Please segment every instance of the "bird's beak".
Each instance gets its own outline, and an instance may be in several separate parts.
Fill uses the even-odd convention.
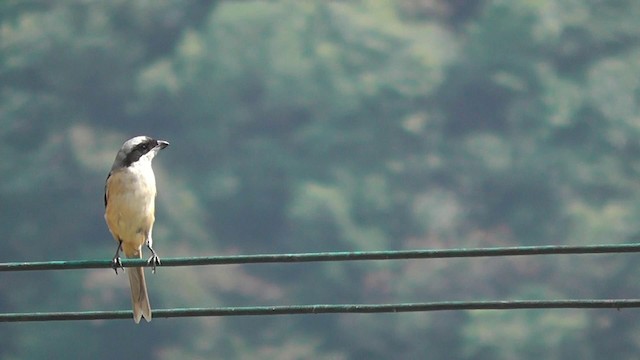
[[[158,148],[163,149],[169,146],[169,142],[162,140],[157,140],[157,147],[160,147]]]

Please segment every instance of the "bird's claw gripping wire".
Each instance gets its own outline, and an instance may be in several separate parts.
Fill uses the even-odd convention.
[[[148,242],[147,246],[149,250],[150,250],[152,254],[150,258],[148,259],[147,264],[151,266],[152,266],[152,273],[156,274],[155,273],[157,265],[158,267],[161,263],[160,259],[157,254]]]
[[[120,254],[121,247],[122,245],[122,241],[119,241],[114,257],[113,257],[111,266],[117,275],[118,273],[118,268],[121,268],[124,272],[124,267],[121,261]]]

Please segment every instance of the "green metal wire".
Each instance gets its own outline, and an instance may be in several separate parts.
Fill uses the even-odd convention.
[[[169,309],[153,310],[153,318],[203,317],[224,316],[239,316],[313,314],[348,313],[388,313],[469,310],[499,310],[534,309],[609,309],[636,308],[640,307],[640,299],[606,299],[604,300],[531,300],[509,301],[476,301],[383,304],[334,304],[283,306],[233,307],[207,308]],[[0,314],[0,322],[64,321],[75,320],[93,320],[132,319],[132,311],[91,311],[89,312],[61,312]]]
[[[291,263],[333,261],[377,260],[396,260],[419,259],[510,256],[572,254],[640,253],[640,243],[625,244],[573,246],[557,245],[484,248],[435,249],[423,250],[376,251],[362,252],[332,252],[284,254],[241,255],[177,258],[162,258],[160,266],[187,266],[210,265],[263,263]],[[112,266],[111,260],[72,260],[65,261],[23,262],[0,263],[0,271],[54,270],[100,268],[108,268]],[[145,259],[122,259],[123,267],[149,266]]]

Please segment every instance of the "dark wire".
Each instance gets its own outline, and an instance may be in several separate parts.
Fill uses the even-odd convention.
[[[474,248],[385,251],[351,252],[331,252],[287,254],[240,255],[176,258],[162,258],[160,266],[189,266],[212,265],[265,263],[291,263],[333,261],[377,260],[397,260],[420,259],[512,256],[567,254],[586,254],[629,253],[640,252],[640,243],[624,244],[573,246],[562,245]],[[112,266],[111,260],[72,260],[65,261],[23,262],[0,263],[0,271],[54,270],[100,268],[108,268]],[[145,259],[122,259],[123,267],[149,266]]]
[[[539,300],[493,301],[472,301],[383,304],[335,304],[279,306],[239,307],[168,309],[153,310],[153,318],[203,317],[224,316],[291,315],[298,314],[365,313],[385,313],[418,312],[461,310],[503,310],[526,309],[609,309],[636,308],[640,307],[640,299],[605,299],[603,300]],[[89,312],[61,312],[0,314],[0,322],[60,321],[77,320],[91,320],[132,319],[132,311],[91,311]]]

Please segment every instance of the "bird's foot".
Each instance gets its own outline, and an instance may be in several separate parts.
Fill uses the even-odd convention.
[[[112,263],[111,266],[117,275],[118,273],[118,268],[121,268],[124,272],[124,267],[119,256],[117,256],[112,259]]]
[[[160,259],[154,251],[152,255],[148,260],[146,263],[152,267],[152,273],[155,273],[156,269],[156,266],[159,266],[161,263]]]

